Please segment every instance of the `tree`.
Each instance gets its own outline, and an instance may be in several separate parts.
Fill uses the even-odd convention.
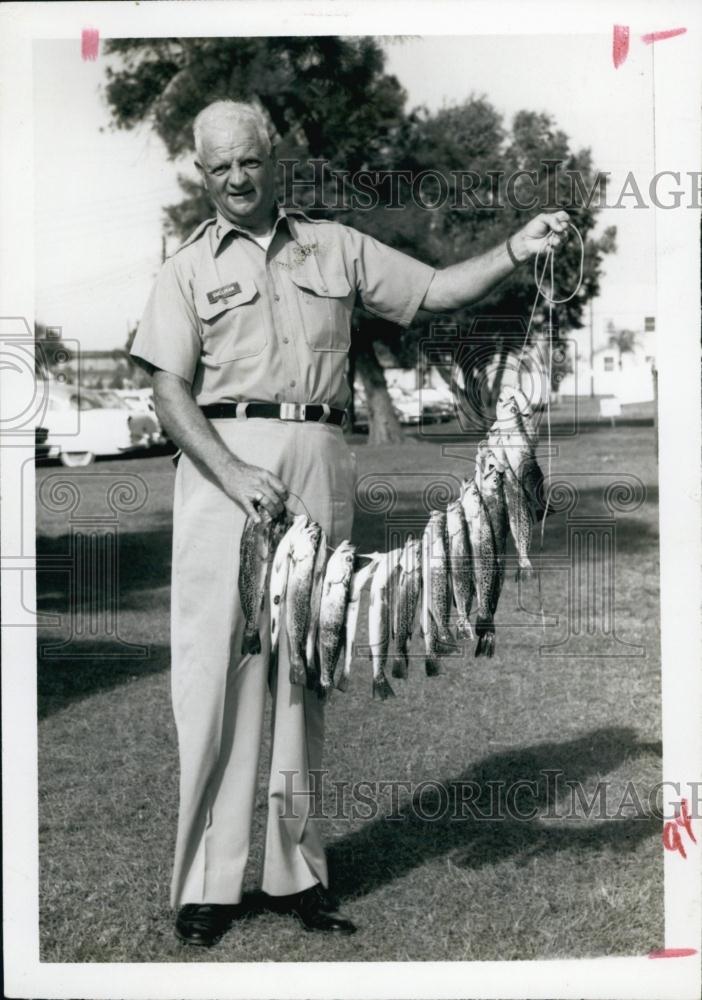
[[[629,353],[633,354],[640,343],[636,332],[628,329],[617,329],[614,325],[612,321],[609,321],[607,329],[609,346],[617,348],[618,354],[618,365],[621,370],[622,366],[622,358],[624,354]]]

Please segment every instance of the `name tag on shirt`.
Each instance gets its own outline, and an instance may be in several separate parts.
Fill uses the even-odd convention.
[[[213,304],[222,299],[225,299],[238,293],[242,290],[238,283],[234,282],[212,291],[207,292],[207,298],[210,304]]]

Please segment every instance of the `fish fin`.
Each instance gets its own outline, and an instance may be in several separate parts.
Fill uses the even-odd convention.
[[[408,661],[406,655],[398,655],[394,660],[392,668],[392,677],[402,679],[406,679],[408,675]]]
[[[242,643],[242,655],[258,655],[261,651],[261,643],[259,633],[257,632],[251,634],[244,633]]]
[[[438,676],[441,672],[440,662],[437,657],[433,656],[426,656],[425,661],[425,672],[427,676]]]
[[[344,669],[342,669],[334,680],[334,686],[339,690],[343,692],[347,691],[349,680],[349,676],[348,672]]]
[[[385,700],[389,697],[393,697],[395,694],[390,684],[384,674],[378,676],[373,678],[372,687],[372,696],[381,700]]]
[[[492,657],[494,653],[495,641],[495,632],[494,625],[490,622],[476,622],[476,632],[478,639],[475,651],[475,657],[483,655],[487,657]]]

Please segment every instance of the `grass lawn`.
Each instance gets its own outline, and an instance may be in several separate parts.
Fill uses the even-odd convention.
[[[114,477],[139,476],[144,482],[144,504],[119,516],[119,610],[116,633],[100,623],[100,594],[89,585],[75,597],[78,613],[70,619],[64,559],[70,551],[68,514],[38,506],[38,554],[47,561],[38,578],[40,611],[62,617],[39,631],[40,644],[68,642],[60,657],[48,650],[39,660],[40,904],[42,962],[331,960],[502,960],[641,954],[663,945],[662,824],[649,807],[647,792],[661,777],[659,678],[657,477],[652,426],[592,426],[558,441],[553,474],[573,481],[580,495],[577,509],[549,517],[542,556],[541,591],[547,626],[542,630],[537,583],[518,586],[509,572],[498,612],[497,652],[493,660],[474,659],[470,648],[446,659],[441,677],[425,677],[418,635],[408,681],[393,681],[397,697],[381,704],[370,699],[370,662],[357,655],[350,690],[333,696],[327,710],[325,818],[319,820],[328,846],[333,885],[360,932],[348,941],[304,933],[293,920],[256,913],[237,924],[217,947],[203,953],[179,944],[173,934],[168,894],[177,809],[177,750],[169,699],[169,627],[170,511],[173,470],[168,456],[104,462],[87,469],[38,468],[37,483],[47,497],[52,475],[78,485],[81,502],[73,517],[106,514],[105,490]],[[438,505],[467,471],[473,449],[450,439],[451,426],[442,424],[429,439],[413,434],[403,448],[369,448],[360,437],[354,441],[363,486],[353,537],[363,551],[384,547],[426,518],[421,496]],[[568,520],[607,515],[601,488],[626,473],[642,480],[647,498],[637,509],[616,513],[615,640],[586,634],[568,640]],[[609,816],[597,818],[581,807],[567,818],[570,780],[589,797],[606,780]],[[265,749],[247,886],[255,891],[261,860],[267,756]],[[497,818],[489,806],[518,781],[535,782],[514,800],[528,818]],[[473,813],[452,819],[451,806],[464,788],[477,788]],[[619,805],[632,782],[646,815]],[[352,814],[349,787],[362,780],[371,784]],[[392,511],[378,509],[378,481],[396,498]],[[120,640],[144,645],[149,655],[133,656]],[[396,802],[377,782],[401,782]],[[344,810],[338,792],[330,782],[347,782]],[[550,795],[544,771],[560,774]],[[359,645],[368,637],[362,613]]]

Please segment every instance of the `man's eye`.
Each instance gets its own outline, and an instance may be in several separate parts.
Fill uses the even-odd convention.
[[[248,160],[244,162],[244,166],[250,168],[255,168],[261,166],[261,161],[253,159],[254,160]]]

